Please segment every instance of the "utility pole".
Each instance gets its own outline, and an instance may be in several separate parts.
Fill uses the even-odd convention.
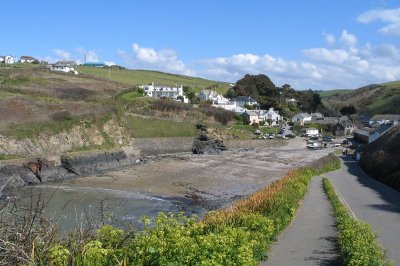
[[[110,66],[109,69],[108,78],[110,81],[111,68]]]

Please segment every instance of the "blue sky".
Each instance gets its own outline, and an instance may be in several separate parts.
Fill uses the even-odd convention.
[[[267,74],[278,87],[289,82],[295,89],[321,89],[354,88],[373,83],[400,80],[400,1],[378,0],[331,0],[233,1],[219,0],[209,1],[179,0],[97,1],[72,0],[64,1],[40,1],[4,0],[2,4],[2,13],[0,27],[0,54],[10,54],[15,56],[30,55],[50,61],[65,59],[82,61],[101,61],[118,64],[133,69],[148,69],[234,82],[247,74]]]

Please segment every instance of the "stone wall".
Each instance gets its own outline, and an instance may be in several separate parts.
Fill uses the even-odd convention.
[[[182,152],[191,152],[193,146],[194,138],[192,137],[172,137],[168,138],[137,138],[133,140],[132,146],[136,151],[141,153],[150,155],[159,154],[173,153]]]

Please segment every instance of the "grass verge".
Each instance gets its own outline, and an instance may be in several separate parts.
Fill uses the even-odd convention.
[[[394,265],[386,259],[383,247],[379,243],[376,235],[369,224],[357,220],[351,217],[348,211],[338,197],[331,183],[327,178],[323,178],[323,187],[334,209],[337,227],[339,231],[339,244],[341,260],[343,265]]]

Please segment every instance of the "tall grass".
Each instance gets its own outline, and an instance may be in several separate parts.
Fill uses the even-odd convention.
[[[392,263],[386,260],[384,250],[378,241],[376,235],[369,224],[357,220],[351,217],[348,211],[338,197],[331,183],[327,178],[323,178],[323,184],[324,190],[333,206],[336,219],[336,223],[339,231],[339,244],[341,260],[343,265],[392,265]]]
[[[210,224],[235,224],[238,219],[240,220],[240,216],[246,213],[259,213],[275,221],[278,226],[276,234],[286,226],[290,222],[306,192],[309,183],[312,177],[326,172],[335,170],[340,168],[340,161],[335,155],[329,155],[320,159],[311,166],[292,170],[283,178],[273,183],[269,186],[245,198],[235,202],[233,205],[216,212],[211,212],[205,216],[203,222]]]

